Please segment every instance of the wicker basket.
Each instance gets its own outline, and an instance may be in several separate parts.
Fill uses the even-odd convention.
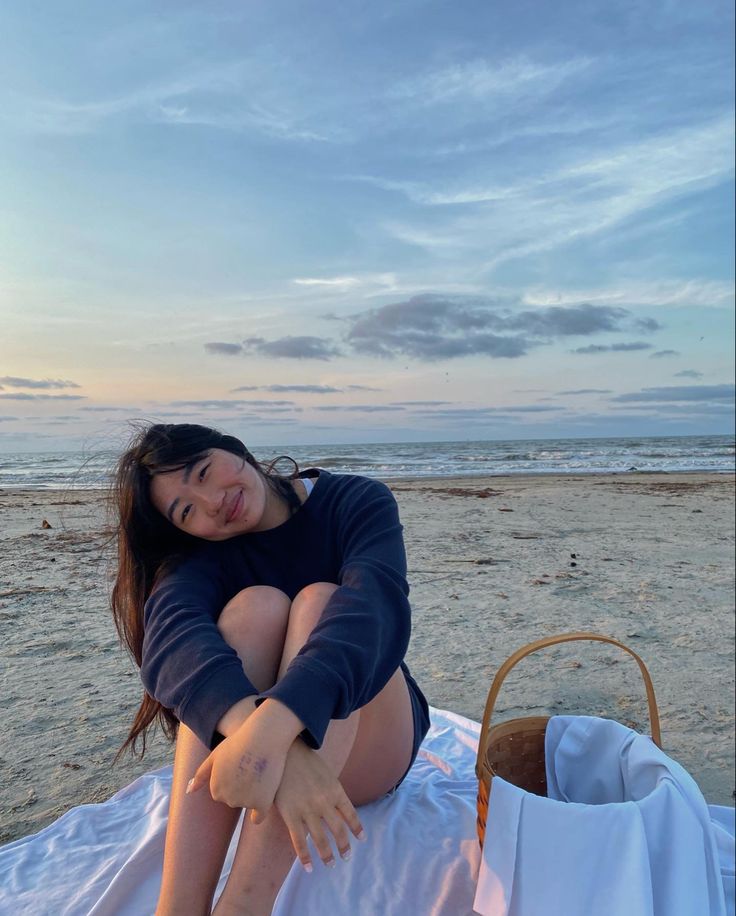
[[[644,680],[648,701],[652,740],[661,748],[659,716],[651,678],[641,658],[628,647],[612,638],[585,632],[575,632],[541,639],[519,649],[507,659],[497,672],[487,698],[479,741],[476,772],[479,782],[477,801],[477,830],[481,847],[484,839],[492,779],[496,775],[533,794],[546,796],[545,733],[549,717],[529,717],[513,719],[491,727],[490,722],[498,694],[504,680],[513,667],[526,656],[538,650],[564,642],[583,640],[598,641],[615,645],[631,655],[638,664]]]

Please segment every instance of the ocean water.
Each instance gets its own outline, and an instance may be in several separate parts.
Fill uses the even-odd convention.
[[[289,454],[303,468],[315,466],[339,473],[352,473],[384,479],[415,477],[466,477],[496,475],[539,474],[623,473],[633,470],[652,472],[695,471],[733,472],[735,468],[735,449],[733,436],[695,436],[687,437],[560,439],[293,446],[283,445],[253,449],[260,460],[268,460],[278,455]],[[68,452],[48,453],[21,453],[0,455],[0,488],[56,488],[93,489],[107,486],[117,457],[111,451],[95,453]]]

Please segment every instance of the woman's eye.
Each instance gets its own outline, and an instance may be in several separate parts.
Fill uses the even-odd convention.
[[[198,476],[200,481],[203,481],[206,475],[206,473],[210,465],[208,464],[201,469]]]
[[[182,522],[186,521],[186,519],[190,511],[191,507],[191,505],[187,505],[184,509],[181,516],[181,520]]]

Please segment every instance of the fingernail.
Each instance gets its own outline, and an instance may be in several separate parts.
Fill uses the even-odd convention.
[[[334,858],[325,861],[325,865],[330,868],[334,868],[336,866],[336,862]]]
[[[367,837],[364,830],[360,829],[362,830],[357,834],[357,839],[362,842],[365,842],[367,839]]]
[[[307,873],[312,873],[313,869],[312,863],[308,862],[302,862],[304,869]]]
[[[190,794],[192,792],[194,784],[194,778],[193,778],[188,782],[185,795],[186,794]]]
[[[347,850],[341,853],[341,858],[345,861],[347,861],[351,859],[352,853],[351,849],[347,849]]]

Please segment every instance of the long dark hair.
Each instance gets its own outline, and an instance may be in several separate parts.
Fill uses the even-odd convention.
[[[199,540],[178,529],[155,508],[150,497],[151,480],[155,475],[175,471],[206,456],[213,449],[221,449],[241,457],[261,474],[272,491],[285,501],[292,512],[299,507],[299,500],[289,481],[299,475],[296,461],[291,475],[283,476],[275,473],[275,465],[284,455],[267,465],[260,464],[239,439],[210,428],[194,424],[153,424],[140,427],[117,463],[111,494],[115,538],[117,543],[117,573],[111,596],[112,613],[118,633],[138,666],[142,663],[144,605],[157,579],[191,551]],[[137,754],[137,742],[142,742],[139,756],[143,757],[146,747],[146,731],[152,723],[158,724],[167,738],[173,742],[178,730],[178,719],[144,690],[143,698],[126,740],[118,753],[118,757],[128,748]]]

